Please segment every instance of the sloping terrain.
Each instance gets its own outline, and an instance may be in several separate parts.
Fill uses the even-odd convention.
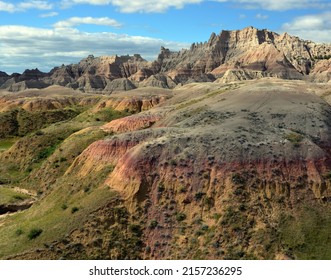
[[[12,146],[6,144],[0,153],[1,190],[7,193],[16,186],[34,193],[34,202],[30,209],[0,216],[0,258],[33,259],[138,259],[331,259],[330,233],[331,169],[330,152],[331,106],[327,103],[330,92],[327,84],[317,84],[301,81],[287,81],[271,77],[258,80],[227,84],[219,83],[192,83],[170,90],[145,88],[109,95],[93,95],[89,97],[93,102],[85,102],[81,113],[64,121],[52,124],[45,122],[45,126],[26,135],[17,135]],[[78,93],[74,93],[68,99],[77,98]],[[51,97],[47,94],[42,99]]]

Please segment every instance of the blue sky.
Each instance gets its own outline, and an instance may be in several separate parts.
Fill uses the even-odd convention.
[[[191,43],[207,41],[212,32],[219,33],[222,29],[229,30],[241,29],[250,26],[267,29],[280,33],[284,32],[318,42],[331,42],[331,0],[173,0],[61,0],[57,1],[23,0],[9,1],[0,1],[0,70],[8,73],[21,72],[28,68],[38,68],[44,71],[48,71],[56,65],[75,63],[90,54],[97,56],[104,55],[122,55],[140,53],[145,59],[152,60],[156,58],[161,46],[176,50],[189,47]]]

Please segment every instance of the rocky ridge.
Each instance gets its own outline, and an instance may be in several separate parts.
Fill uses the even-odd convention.
[[[109,93],[120,90],[130,90],[139,87],[151,86],[165,88],[173,88],[177,85],[193,82],[211,82],[215,81],[224,83],[234,81],[252,79],[263,77],[276,77],[286,79],[292,79],[307,80],[319,82],[329,82],[331,74],[330,62],[331,56],[331,44],[317,44],[285,33],[280,35],[265,29],[261,30],[251,27],[242,30],[230,31],[223,30],[219,35],[212,34],[207,42],[191,44],[190,49],[184,49],[178,52],[174,52],[162,47],[157,59],[152,62],[145,61],[138,53],[132,56],[107,56],[95,57],[91,55],[82,60],[78,64],[64,65],[54,68],[48,73],[42,73],[38,69],[27,70],[21,75],[16,73],[9,75],[3,72],[0,73],[0,88],[12,91],[18,91],[28,88],[44,88],[51,85],[59,85],[87,92],[102,92]]]

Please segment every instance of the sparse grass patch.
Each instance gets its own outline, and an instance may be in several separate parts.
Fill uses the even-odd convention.
[[[286,139],[291,142],[294,146],[295,147],[299,147],[300,145],[300,144],[304,138],[304,136],[298,133],[293,132],[285,135],[285,139]]]

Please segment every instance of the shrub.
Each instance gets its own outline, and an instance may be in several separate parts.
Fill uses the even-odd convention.
[[[184,213],[177,213],[176,218],[177,221],[182,221],[186,219],[186,214]]]
[[[43,231],[42,229],[38,228],[33,228],[35,229],[31,229],[28,235],[29,240],[31,240],[37,238]]]
[[[61,207],[62,210],[65,210],[69,207],[65,204],[62,204]]]
[[[24,200],[24,197],[18,194],[14,194],[16,195],[13,195],[13,199],[16,200]]]
[[[285,138],[286,139],[292,143],[293,143],[294,147],[298,147],[300,146],[300,142],[305,138],[300,134],[296,133],[290,133],[286,135]]]
[[[159,223],[155,220],[153,220],[150,222],[150,226],[148,226],[152,229],[156,228],[158,224]]]
[[[195,195],[195,200],[198,201],[202,199],[202,197],[206,194],[203,192],[197,192]]]
[[[17,229],[15,232],[16,235],[19,236],[23,234],[25,232],[21,229]]]
[[[165,189],[164,185],[162,184],[159,185],[157,191],[158,189],[158,193],[162,193]]]
[[[77,207],[72,207],[71,212],[72,214],[78,211],[80,209]]]
[[[142,230],[140,226],[141,225],[135,224],[130,224],[129,227],[130,231],[135,235],[137,236],[141,236],[142,234]]]
[[[187,190],[185,186],[181,186],[179,189],[180,193],[185,193]]]

